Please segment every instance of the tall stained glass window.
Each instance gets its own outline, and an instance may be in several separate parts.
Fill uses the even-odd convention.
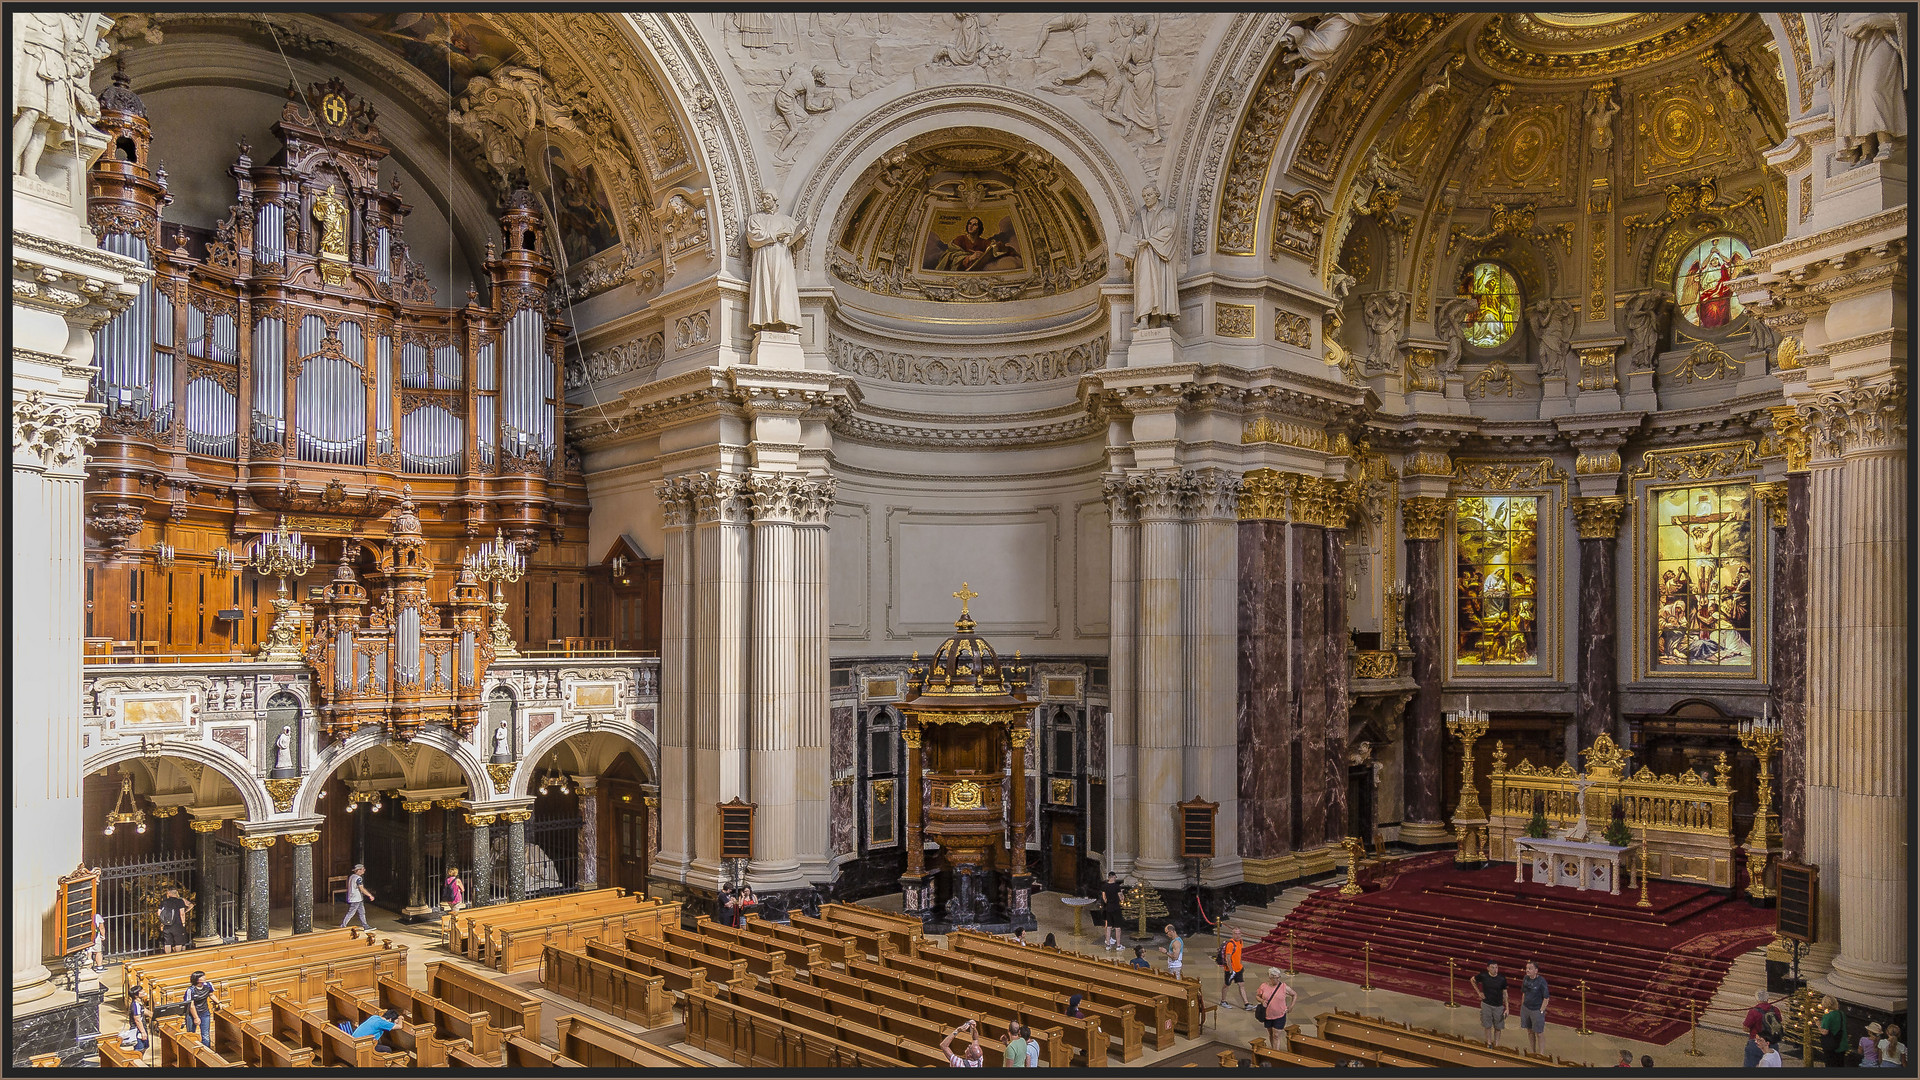
[[[1518,327],[1521,308],[1519,287],[1511,272],[1501,265],[1490,262],[1479,262],[1470,267],[1467,279],[1467,292],[1476,303],[1464,329],[1466,341],[1478,348],[1494,348],[1504,344],[1512,337]]]
[[[1470,496],[1457,499],[1455,530],[1456,572],[1456,665],[1487,667],[1534,665],[1539,662],[1538,603],[1538,496]]]
[[[1654,493],[1656,570],[1655,670],[1690,668],[1749,668],[1754,662],[1752,636],[1751,489],[1744,483],[1667,488]]]
[[[1736,236],[1722,235],[1699,242],[1679,261],[1674,288],[1678,310],[1687,321],[1700,328],[1709,329],[1726,326],[1742,314],[1743,307],[1735,293],[1734,281],[1750,254],[1747,244]]]

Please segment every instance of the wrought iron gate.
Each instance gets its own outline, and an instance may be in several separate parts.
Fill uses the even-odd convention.
[[[241,902],[241,879],[243,860],[243,850],[239,843],[216,837],[213,842],[214,847],[211,865],[210,900],[204,901],[213,903],[213,931],[225,943],[235,943],[244,936],[244,906]]]
[[[530,820],[525,827],[527,875],[527,896],[532,897],[575,891],[578,884],[578,842],[583,820],[579,817]]]
[[[105,959],[110,960],[148,955],[162,950],[158,910],[168,888],[178,888],[182,897],[195,904],[200,903],[195,884],[197,861],[190,853],[174,852],[111,860],[99,868],[98,900],[105,927]],[[196,912],[188,915],[190,931]]]

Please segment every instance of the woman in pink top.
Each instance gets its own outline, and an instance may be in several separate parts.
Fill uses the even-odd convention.
[[[464,886],[459,876],[458,868],[449,868],[445,882],[445,887],[451,911],[458,911],[462,909],[464,902]]]

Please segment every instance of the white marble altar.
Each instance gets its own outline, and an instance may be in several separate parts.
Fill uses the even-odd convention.
[[[1620,856],[1629,849],[1608,844],[1560,839],[1520,837],[1514,840],[1516,874],[1515,883],[1522,883],[1524,867],[1532,866],[1532,881],[1550,887],[1572,887],[1580,891],[1605,890],[1612,895],[1620,895]]]

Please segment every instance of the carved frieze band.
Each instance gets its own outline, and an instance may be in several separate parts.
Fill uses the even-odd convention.
[[[828,341],[828,357],[836,370],[865,378],[920,385],[1008,385],[1070,378],[1105,367],[1109,337],[1103,333],[1090,340],[1048,350],[989,356],[960,356],[910,353],[874,346],[834,334]]]

